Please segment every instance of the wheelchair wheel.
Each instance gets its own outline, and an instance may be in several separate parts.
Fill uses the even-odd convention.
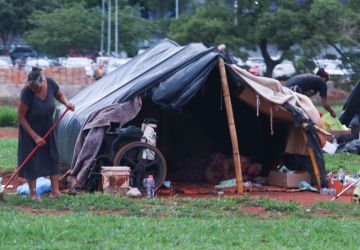
[[[130,186],[138,188],[141,192],[145,192],[145,188],[143,184],[143,180],[149,176],[147,175],[153,175],[155,180],[155,186],[157,190],[160,187],[164,181],[166,176],[166,172],[167,168],[164,156],[162,154],[159,149],[149,144],[141,142],[132,142],[121,147],[117,153],[113,161],[113,166],[127,166],[131,168],[130,179]],[[153,157],[144,157],[145,153],[150,153]]]

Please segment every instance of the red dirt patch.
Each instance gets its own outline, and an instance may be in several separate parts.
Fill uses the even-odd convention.
[[[0,138],[14,138],[18,137],[18,128],[0,128]]]
[[[319,201],[329,201],[334,197],[330,195],[321,195],[318,193],[304,191],[302,192],[289,192],[291,193],[285,192],[252,192],[246,193],[251,197],[267,197],[273,199],[285,201],[293,201],[305,206],[310,205]],[[351,196],[343,196],[338,198],[336,201],[339,202],[347,203],[351,202]]]
[[[75,212],[68,210],[61,210],[43,209],[27,207],[19,207],[18,209],[22,212],[28,214],[42,214],[53,215],[57,215],[70,214]]]
[[[251,207],[242,207],[241,210],[247,212],[247,213],[256,214],[264,216],[266,216],[268,213],[269,212],[260,207],[253,207],[249,206]]]
[[[334,197],[330,195],[321,195],[317,193],[307,191],[291,192],[286,192],[286,188],[282,188],[267,186],[263,191],[248,190],[244,193],[251,197],[267,197],[273,199],[285,201],[293,201],[305,206],[310,205],[319,201],[329,201]],[[237,196],[234,188],[226,189],[224,193],[220,194],[219,191],[212,186],[206,185],[194,185],[190,184],[176,183],[170,190],[166,190],[160,189],[158,194],[161,196],[176,195],[180,197],[199,198],[212,198],[222,196],[226,197]],[[338,197],[337,202],[351,202],[351,196],[343,196],[339,198]]]

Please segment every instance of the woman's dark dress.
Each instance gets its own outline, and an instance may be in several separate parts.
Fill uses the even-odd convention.
[[[21,102],[29,107],[26,118],[32,128],[39,136],[43,137],[53,123],[53,115],[55,108],[55,96],[59,89],[56,83],[51,79],[47,77],[47,86],[48,84],[47,94],[44,100],[42,100],[27,86],[21,91],[20,98]],[[28,179],[35,179],[42,176],[49,176],[58,174],[59,170],[59,155],[53,131],[46,140],[46,144],[38,149],[23,169],[19,173],[20,176]],[[18,158],[18,167],[24,161],[31,151],[36,145],[34,141],[20,125],[19,127]]]

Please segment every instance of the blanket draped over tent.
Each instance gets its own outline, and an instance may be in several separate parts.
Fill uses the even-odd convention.
[[[279,81],[269,78],[253,76],[246,71],[233,64],[230,57],[214,48],[208,48],[201,44],[190,44],[186,46],[180,46],[171,40],[165,39],[156,45],[131,60],[114,71],[88,87],[70,100],[76,105],[76,111],[66,115],[57,128],[58,135],[58,144],[62,163],[69,168],[72,162],[72,174],[78,176],[78,181],[84,181],[90,163],[93,159],[88,148],[93,148],[95,155],[100,146],[105,126],[109,125],[111,121],[116,120],[123,125],[136,117],[141,109],[141,99],[136,97],[150,97],[153,103],[164,109],[180,110],[201,92],[208,81],[218,63],[218,58],[223,57],[226,64],[226,70],[232,90],[241,89],[237,94],[233,94],[232,99],[236,96],[242,101],[257,111],[270,117],[271,129],[274,118],[293,125],[289,134],[291,138],[287,141],[286,149],[289,153],[306,154],[306,146],[314,146],[321,171],[323,185],[325,178],[325,168],[319,142],[312,124],[321,126],[321,122],[318,112],[308,97],[294,92],[287,88],[282,86]],[[301,133],[303,123],[309,124],[309,128],[306,132],[311,139],[306,142],[303,137],[295,136]],[[116,115],[116,119],[113,119],[106,115],[107,111]],[[89,136],[97,139],[88,142]],[[220,79],[214,80],[220,84]],[[272,134],[277,132],[272,130]],[[97,142],[96,146],[93,142]]]
[[[137,97],[132,100],[119,104],[113,104],[96,111],[91,114],[87,120],[86,123],[77,139],[74,150],[74,153],[70,176],[76,177],[76,182],[72,184],[75,186],[83,186],[85,181],[86,181],[95,158],[100,148],[104,135],[104,129],[110,126],[111,123],[118,123],[122,126],[131,120],[137,115],[141,108],[141,97]]]

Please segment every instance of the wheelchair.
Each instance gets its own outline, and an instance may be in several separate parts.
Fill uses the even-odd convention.
[[[155,188],[157,189],[161,186],[165,179],[167,170],[166,160],[160,150],[154,146],[144,141],[143,133],[140,128],[132,125],[124,128],[120,128],[118,123],[112,123],[111,125],[105,133],[100,149],[92,165],[86,184],[86,192],[102,191],[101,171],[101,167],[106,166],[125,166],[130,167],[129,185],[132,187],[137,187],[143,194],[146,190],[143,182],[149,175],[153,175],[155,180]],[[144,157],[145,154],[150,152],[153,157]]]

